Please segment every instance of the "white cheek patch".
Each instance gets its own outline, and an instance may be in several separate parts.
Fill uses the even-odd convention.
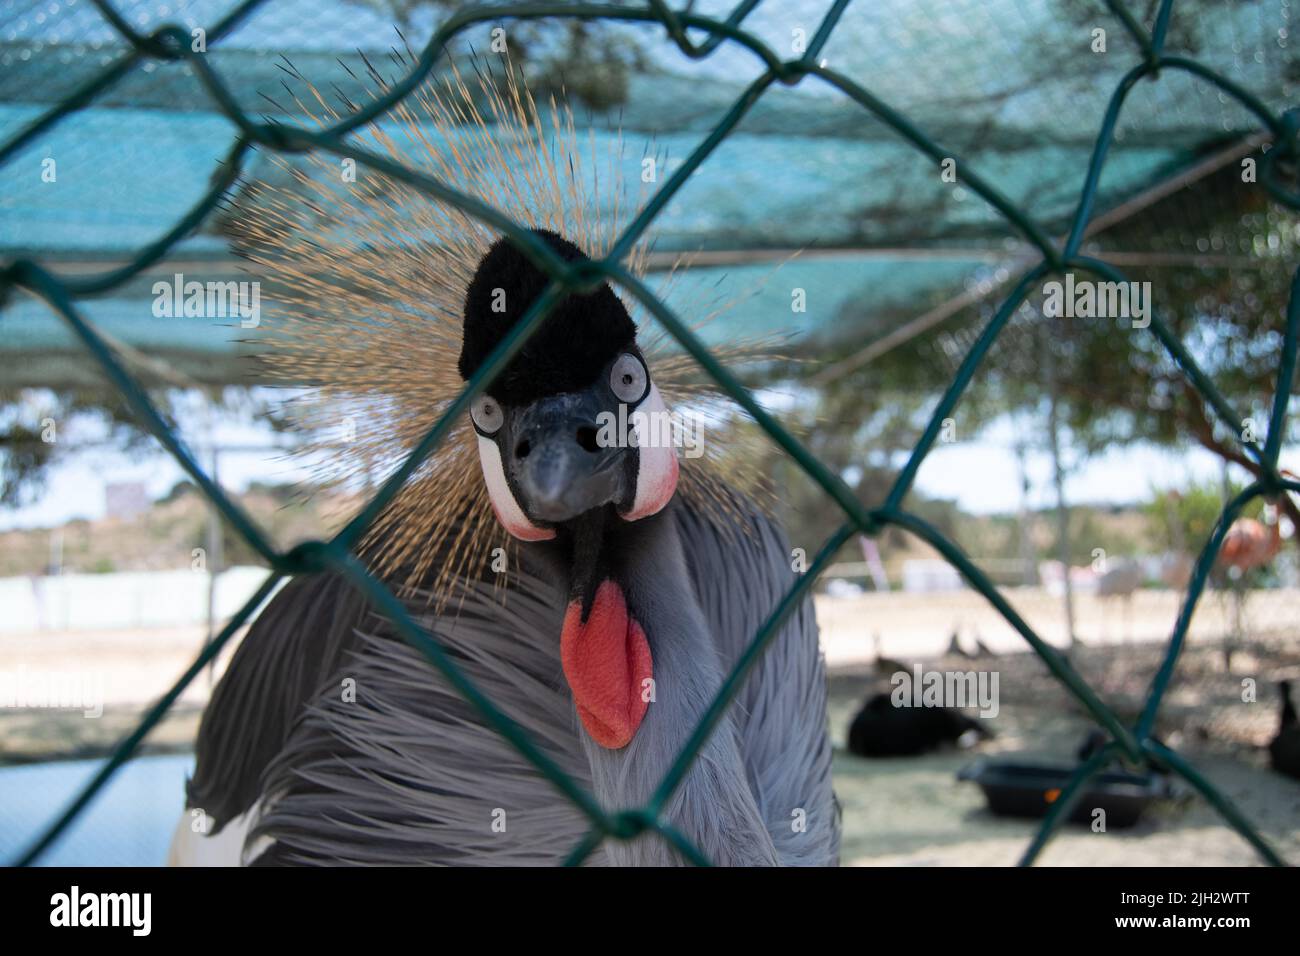
[[[665,507],[674,494],[678,479],[679,467],[674,443],[671,419],[657,387],[652,385],[647,397],[630,417],[633,427],[634,440],[639,450],[639,463],[634,501],[630,510],[621,516],[626,520],[634,521],[656,513]]]
[[[495,441],[476,434],[482,470],[492,506],[497,518],[511,535],[524,541],[540,541],[555,538],[554,530],[540,527],[529,521],[513,494],[506,480],[500,451]]]

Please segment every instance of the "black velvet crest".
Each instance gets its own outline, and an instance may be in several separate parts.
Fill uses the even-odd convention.
[[[493,398],[505,404],[524,404],[543,396],[575,391],[590,386],[613,357],[634,345],[636,329],[624,306],[607,283],[589,292],[569,295],[558,302],[523,348],[486,389]],[[547,285],[548,277],[506,238],[499,239],[483,257],[469,286],[465,301],[463,341],[457,369],[468,380],[492,351],[522,317]],[[586,261],[588,257],[577,246],[551,231],[534,230],[564,261]],[[504,291],[504,312],[492,311],[498,288]]]

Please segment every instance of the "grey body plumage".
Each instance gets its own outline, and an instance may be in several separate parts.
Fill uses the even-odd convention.
[[[587,819],[468,705],[446,680],[337,578],[296,579],[273,601],[241,645],[205,716],[188,800],[223,825],[236,815],[260,808],[248,845],[261,836],[272,841],[256,864],[552,864],[562,862],[588,829]],[[742,502],[749,528],[724,528],[717,518],[680,498],[660,514],[638,523],[635,566],[625,569],[628,595],[643,620],[651,621],[657,695],[637,736],[622,750],[603,749],[582,732],[563,676],[556,637],[568,598],[552,544],[524,545],[505,601],[486,579],[468,587],[461,605],[435,615],[416,595],[408,606],[474,681],[568,773],[610,810],[639,805],[653,792],[739,655],[791,582],[787,545],[777,526]],[[825,680],[812,607],[806,602],[798,607],[752,672],[663,813],[719,865],[835,864],[840,823],[831,787],[831,750],[826,731]],[[627,843],[607,839],[590,859],[596,864],[675,864],[681,857],[654,833]],[[344,701],[344,679],[355,680],[355,701]]]

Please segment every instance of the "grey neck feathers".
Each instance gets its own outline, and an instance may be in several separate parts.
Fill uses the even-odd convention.
[[[620,809],[644,806],[659,785],[717,693],[724,676],[717,649],[688,572],[677,525],[671,513],[676,503],[663,512],[628,527],[625,534],[636,538],[618,550],[613,569],[624,588],[633,613],[646,631],[653,658],[655,697],[636,736],[626,748],[615,752],[599,746],[578,730],[591,767],[594,793],[605,808]],[[779,859],[748,780],[735,721],[728,713],[721,719],[664,809],[663,818],[690,838],[717,865],[775,865]],[[631,842],[607,841],[605,847],[612,862],[624,865],[673,865],[682,859],[660,834],[650,832]]]

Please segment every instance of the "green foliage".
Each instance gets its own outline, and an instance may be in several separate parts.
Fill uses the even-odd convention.
[[[1108,249],[1151,252],[1152,265],[1128,267],[1132,280],[1150,282],[1153,307],[1186,345],[1229,402],[1263,436],[1272,399],[1291,273],[1300,257],[1300,216],[1270,203],[1259,184],[1243,183],[1238,164],[1230,163],[1216,173],[1108,229],[1095,240],[1102,259]],[[1076,460],[1124,445],[1147,443],[1174,450],[1196,445],[1257,475],[1258,466],[1214,417],[1203,398],[1148,329],[1131,328],[1127,319],[1044,318],[1033,295],[998,339],[953,415],[960,439],[976,437],[1000,416],[1014,415],[1027,445],[1046,447],[1049,395],[1057,394],[1063,443]],[[1000,302],[996,296],[928,333],[916,336],[810,397],[805,419],[817,423],[810,442],[824,459],[841,463],[893,461],[920,434],[926,412]],[[873,312],[869,296],[845,306],[835,325],[855,332],[832,352],[830,365],[937,305],[958,290],[947,290],[901,311]],[[829,528],[838,512],[827,501],[810,498],[809,507],[827,509],[817,528]],[[1088,529],[1071,524],[1076,541],[1091,541]],[[1300,525],[1294,502],[1285,501],[1288,514]],[[1157,264],[1169,256],[1180,257],[1178,267]],[[797,374],[793,369],[777,369],[773,377]]]
[[[1254,420],[1256,433],[1263,434],[1272,397],[1291,275],[1300,253],[1300,218],[1270,205],[1261,187],[1241,182],[1240,167],[1231,163],[1193,187],[1108,230],[1099,239],[1103,259],[1107,249],[1150,249],[1153,263],[1128,268],[1131,280],[1150,283],[1152,304],[1238,413]],[[1204,400],[1149,331],[1131,327],[1128,319],[1043,319],[1037,314],[1033,321],[1049,335],[1007,339],[1006,371],[996,384],[1010,407],[1033,406],[1049,388],[1058,389],[1073,444],[1087,453],[1137,441],[1172,446],[1189,441],[1255,472],[1236,437],[1218,427]],[[1155,264],[1168,255],[1187,260],[1175,268]],[[1249,260],[1248,268],[1232,265],[1235,257]]]
[[[49,467],[72,449],[89,447],[93,442],[77,440],[69,432],[69,425],[75,420],[80,431],[97,436],[92,444],[116,447],[127,452],[135,452],[150,442],[125,403],[118,396],[91,389],[25,389],[0,390],[0,506],[10,508],[21,506],[39,494]],[[168,413],[168,405],[164,399],[163,412]]]
[[[191,479],[185,478],[178,481],[167,493],[157,500],[156,505],[166,505],[178,500],[183,497],[197,492],[197,486]]]
[[[1153,538],[1151,545],[1162,550],[1184,551],[1190,546],[1195,547],[1208,539],[1222,511],[1225,501],[1224,489],[1221,483],[1208,482],[1200,484],[1192,484],[1180,490],[1159,491],[1141,508],[1149,520]],[[1257,499],[1244,509],[1243,516],[1258,519],[1262,513],[1263,504]],[[1228,497],[1239,494],[1243,486],[1231,482]]]

